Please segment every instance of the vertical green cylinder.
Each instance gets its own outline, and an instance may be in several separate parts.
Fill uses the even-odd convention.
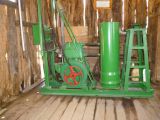
[[[100,26],[100,32],[101,50],[101,85],[103,88],[110,89],[116,89],[120,87],[120,64],[119,51],[120,47],[119,42],[120,35],[119,34],[119,23],[117,22],[102,22]]]

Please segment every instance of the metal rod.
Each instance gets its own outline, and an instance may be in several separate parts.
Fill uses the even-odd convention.
[[[51,0],[51,10],[52,20],[53,26],[55,29],[57,25],[55,24],[57,24],[56,21],[56,16],[55,12],[56,8],[55,4],[55,0]]]
[[[41,16],[42,7],[41,2],[43,1],[39,0],[38,1],[38,18],[39,28],[39,32],[40,44],[42,53],[42,57],[44,53],[43,52],[44,48],[43,43],[43,35],[42,22],[42,14]]]
[[[44,77],[45,82],[45,86],[47,86],[48,88],[49,84],[49,70],[48,66],[49,68],[48,63],[48,54],[44,49],[44,37],[43,28],[42,17],[42,13],[41,15],[42,11],[42,0],[38,0],[38,18],[39,28],[39,32],[40,44],[42,53],[41,51],[41,53],[43,61],[43,65],[44,75],[45,79]]]
[[[18,0],[18,8],[19,12],[20,26],[21,33],[22,47],[23,51],[25,51],[26,50],[25,45],[25,36],[23,26],[22,14],[21,1],[22,0]]]
[[[61,38],[62,46],[64,49],[65,39],[64,28],[64,24],[62,18],[61,20]]]
[[[71,39],[73,43],[77,43],[77,41],[76,37],[73,32],[70,25],[67,20],[64,14],[62,5],[61,4],[58,0],[57,3],[57,8],[60,16],[63,21],[66,28]]]
[[[62,19],[60,17],[61,21],[61,40],[62,50],[63,48],[62,53],[62,64],[64,61],[64,56],[63,49],[64,51],[65,40],[64,27],[64,23]]]

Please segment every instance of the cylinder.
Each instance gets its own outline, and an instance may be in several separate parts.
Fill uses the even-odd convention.
[[[104,22],[100,24],[100,35],[101,49],[100,47],[101,53],[101,86],[106,89],[118,89],[120,86],[120,61],[119,52],[120,46],[119,41],[120,37],[119,30],[119,23],[117,22]]]

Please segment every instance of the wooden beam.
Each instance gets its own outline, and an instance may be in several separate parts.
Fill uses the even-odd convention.
[[[20,94],[19,93],[19,75],[18,77],[19,73],[18,74],[19,70],[19,57],[18,52],[19,54],[18,48],[18,44],[16,31],[16,27],[14,23],[15,23],[15,8],[8,7],[7,10],[8,21],[7,28],[8,29],[7,34],[8,56],[8,66],[10,75],[9,80],[10,80],[8,84],[11,85],[11,89],[10,87],[12,93],[9,94],[14,95]]]
[[[155,58],[155,66],[154,70],[155,68],[154,72],[155,71],[154,75],[156,76],[154,77],[155,79],[156,80],[160,82],[160,60],[159,62],[160,56],[160,47],[159,49],[160,43],[160,16],[158,16],[158,21],[157,30],[157,34],[156,47],[156,51],[155,55],[156,53]]]
[[[11,7],[17,8],[18,6],[16,5],[18,4],[10,1],[2,0],[0,0],[0,4],[5,5],[7,5]]]
[[[33,24],[37,24],[35,23],[23,21],[23,26],[26,27],[32,27]],[[19,22],[19,20],[16,20],[15,23],[16,26],[20,25]]]

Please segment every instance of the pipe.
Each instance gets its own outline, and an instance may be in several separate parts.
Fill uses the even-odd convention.
[[[119,26],[119,22],[104,22],[100,24],[100,39],[101,45],[100,49],[101,53],[100,52],[101,56],[100,58],[101,60],[101,86],[106,89],[116,89],[120,87],[120,66],[119,68],[120,63],[119,54],[120,46],[119,39],[120,41]]]
[[[22,0],[18,0],[18,8],[19,12],[20,26],[21,36],[22,44],[22,48],[24,52],[26,50],[25,45],[25,36],[23,26],[22,14],[21,1]]]

